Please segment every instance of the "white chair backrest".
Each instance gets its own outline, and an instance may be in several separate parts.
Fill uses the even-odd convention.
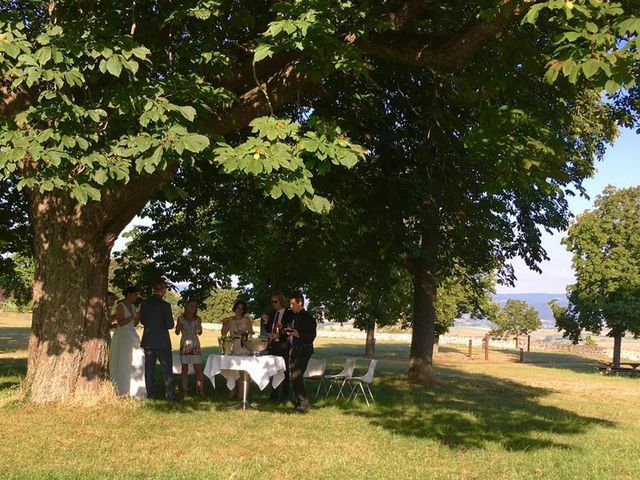
[[[362,377],[362,381],[366,383],[372,383],[374,376],[375,371],[378,361],[379,360],[373,359],[370,362],[368,370],[366,374]]]
[[[316,358],[310,358],[307,367],[303,376],[303,378],[316,377],[322,376],[326,369],[326,359]]]
[[[342,371],[335,375],[338,375],[344,377],[349,377],[353,376],[353,374],[355,367],[356,359],[354,358],[347,358],[345,361]]]

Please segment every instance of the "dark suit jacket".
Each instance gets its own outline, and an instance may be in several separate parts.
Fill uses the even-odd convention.
[[[313,343],[316,337],[317,324],[312,315],[304,309],[293,315],[293,328],[297,330],[299,334],[299,337],[293,337],[292,344],[293,349],[301,347],[310,347],[313,352]]]
[[[153,295],[142,303],[140,310],[141,322],[144,328],[141,344],[143,348],[163,350],[171,350],[171,342],[169,334],[169,330],[175,326],[170,304],[157,295]]]
[[[291,325],[293,320],[294,312],[286,308],[280,320],[281,326],[279,338],[280,342],[288,342],[288,334],[284,331],[284,327]],[[275,319],[275,311],[269,315],[269,319],[265,327],[267,335],[271,333]]]

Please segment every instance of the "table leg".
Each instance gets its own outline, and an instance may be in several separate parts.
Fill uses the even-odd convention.
[[[241,402],[236,408],[244,410],[251,408],[249,404],[248,399],[250,381],[248,373],[243,370],[240,373]]]

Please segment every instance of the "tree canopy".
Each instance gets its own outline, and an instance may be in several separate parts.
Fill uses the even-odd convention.
[[[431,0],[190,0],[178,3],[153,0],[91,2],[87,1],[11,0],[0,5],[0,171],[8,186],[3,193],[26,192],[35,266],[34,309],[27,390],[37,402],[64,399],[85,388],[96,388],[104,378],[106,351],[102,309],[111,249],[121,230],[161,191],[167,201],[181,194],[175,183],[183,175],[206,173],[208,164],[232,178],[248,176],[258,189],[274,198],[298,199],[309,211],[326,212],[331,206],[324,180],[358,164],[369,165],[376,176],[378,162],[391,162],[390,177],[396,192],[406,194],[399,208],[389,205],[401,234],[393,243],[419,294],[414,301],[416,320],[415,370],[429,369],[427,339],[434,327],[435,289],[442,261],[478,242],[477,266],[522,255],[532,267],[542,258],[538,225],[555,229],[566,223],[566,194],[592,171],[592,163],[612,134],[610,110],[618,106],[626,116],[621,122],[633,123],[640,23],[637,2],[484,0],[438,2]],[[357,119],[373,117],[391,115],[381,132],[400,134],[388,153],[375,150],[386,142],[364,130]],[[597,103],[602,88],[617,97],[610,107]],[[444,188],[444,180],[458,177],[459,189]],[[471,239],[458,234],[463,224],[475,233]],[[402,135],[418,142],[401,142]],[[367,150],[373,163],[364,163]]]
[[[569,251],[573,253],[572,265],[576,275],[576,283],[568,287],[569,307],[552,306],[557,326],[568,338],[577,343],[583,330],[598,334],[607,329],[608,335],[616,339],[614,362],[620,359],[620,340],[628,331],[635,337],[640,336],[640,187],[620,189],[609,186],[595,200],[593,208],[578,216],[569,229],[567,237],[563,241]]]
[[[529,334],[542,326],[537,310],[532,306],[528,305],[526,301],[509,299],[504,306],[500,308],[496,316],[492,321],[496,326],[489,334],[499,337],[517,337]]]

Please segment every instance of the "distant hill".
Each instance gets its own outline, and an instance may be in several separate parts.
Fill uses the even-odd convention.
[[[552,294],[546,293],[523,293],[521,294],[496,294],[493,298],[496,303],[500,305],[504,305],[508,299],[521,300],[526,302],[537,310],[544,328],[554,328],[555,324],[551,310],[548,305],[548,302],[554,299],[561,305],[565,306],[569,303],[565,293]],[[484,326],[489,327],[494,326],[490,322],[483,320],[460,319],[455,322],[455,326]]]

